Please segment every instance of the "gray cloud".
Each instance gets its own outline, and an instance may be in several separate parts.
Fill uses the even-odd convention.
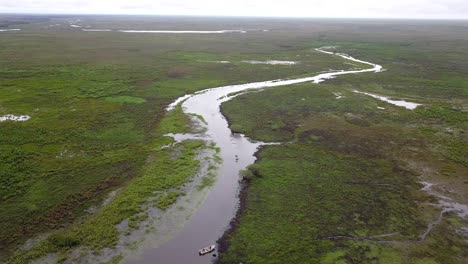
[[[96,14],[161,14],[194,15],[265,16],[298,17],[369,17],[392,18],[433,18],[468,19],[468,1],[464,0],[384,0],[292,0],[277,2],[270,0],[136,0],[132,1],[122,0],[0,0],[0,13],[73,13]]]

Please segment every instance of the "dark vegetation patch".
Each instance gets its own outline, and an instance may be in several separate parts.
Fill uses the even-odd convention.
[[[97,250],[115,246],[122,232],[115,226],[128,218],[128,227],[125,231],[137,228],[141,222],[145,220],[147,215],[143,213],[149,197],[156,197],[154,206],[164,210],[174,203],[182,193],[179,189],[185,183],[198,171],[199,163],[196,159],[199,149],[203,147],[204,143],[200,141],[185,141],[179,144],[182,153],[175,159],[171,157],[171,149],[157,149],[151,152],[151,162],[147,162],[142,175],[130,181],[110,203],[95,214],[85,219],[80,223],[76,223],[69,228],[55,232],[51,236],[35,244],[30,250],[20,250],[8,260],[12,263],[26,263],[50,253],[55,253],[65,256],[73,247],[83,246],[92,250]],[[156,196],[158,192],[162,194]],[[167,190],[173,190],[166,193]]]
[[[123,103],[127,103],[140,104],[145,102],[147,101],[143,98],[128,96],[118,96],[116,97],[106,97],[106,101],[111,102]]]
[[[391,248],[373,241],[386,240],[372,237],[384,234],[399,233],[391,238],[416,240],[425,227],[424,222],[419,219],[415,199],[420,196],[414,191],[418,186],[411,174],[398,168],[390,161],[379,159],[360,158],[331,152],[311,144],[293,144],[286,146],[274,146],[265,148],[260,155],[260,160],[255,166],[255,172],[249,173],[249,185],[245,206],[238,228],[229,238],[231,244],[226,254],[222,256],[222,261],[229,263],[280,263],[288,260],[294,263],[300,263],[305,260],[318,262],[332,252],[343,249],[343,259],[348,261],[369,262],[375,258],[385,263],[388,259],[379,254],[375,256],[367,256],[372,249],[393,253]],[[354,244],[362,246],[362,250],[353,249]]]

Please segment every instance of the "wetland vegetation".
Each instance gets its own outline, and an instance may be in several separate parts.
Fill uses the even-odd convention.
[[[444,214],[440,223],[423,236],[442,209],[435,207],[437,198],[422,190],[422,179],[438,183],[440,192],[466,204],[468,152],[466,130],[468,126],[466,65],[462,62],[468,54],[460,51],[461,45],[450,46],[451,40],[445,39],[447,46],[442,48],[439,43],[423,40],[406,43],[394,38],[391,44],[378,42],[356,43],[335,41],[341,37],[336,36],[325,42],[312,42],[316,45],[334,45],[344,52],[384,65],[385,71],[377,74],[348,75],[320,84],[305,84],[268,89],[262,92],[241,95],[222,105],[223,112],[230,121],[231,129],[258,140],[280,142],[284,144],[264,147],[258,155],[260,159],[244,173],[245,185],[242,196],[242,207],[232,229],[221,241],[225,249],[220,258],[221,263],[461,263],[468,261],[466,224],[466,215],[452,211]],[[358,94],[353,89],[423,104],[413,111]],[[457,50],[457,57],[451,57],[453,49]]]
[[[305,73],[302,67],[263,68],[238,62],[247,59],[267,60],[275,50],[277,58],[288,58],[307,52],[303,50],[280,48],[281,38],[276,37],[266,45],[247,45],[234,36],[214,36],[207,38],[195,35],[183,36],[126,35],[118,33],[84,32],[69,25],[74,18],[59,16],[5,16],[3,27],[19,27],[22,31],[2,32],[0,40],[0,57],[3,62],[0,70],[1,110],[3,114],[30,115],[31,119],[26,122],[5,121],[0,124],[1,144],[1,175],[0,230],[1,258],[6,259],[28,239],[47,237],[53,230],[64,230],[37,245],[34,250],[19,251],[13,258],[19,262],[51,252],[67,253],[68,249],[84,244],[97,249],[115,244],[116,234],[113,225],[103,227],[104,223],[116,223],[139,212],[141,203],[149,192],[138,189],[139,195],[124,195],[133,186],[142,183],[146,173],[153,170],[161,182],[168,176],[161,168],[168,168],[164,158],[166,151],[156,149],[171,142],[164,134],[191,131],[187,125],[190,119],[179,109],[164,118],[166,106],[178,97],[191,92],[218,85],[270,79]],[[117,19],[113,17],[81,17],[92,27],[139,28],[149,23],[157,27],[161,21],[168,27],[175,21],[165,19]],[[341,65],[342,61],[318,55],[303,62],[315,71]],[[213,21],[199,18],[195,24],[182,20],[178,27],[213,27]],[[118,191],[115,200],[97,213],[87,209],[98,207],[114,191]],[[177,167],[192,172],[197,163],[185,158]],[[166,208],[175,198],[172,192],[156,203]],[[223,67],[207,60],[226,60],[235,62]],[[209,176],[199,187],[208,186],[215,180]],[[119,200],[129,204],[122,207],[123,213],[117,213]],[[86,232],[76,231],[87,225],[90,229]],[[168,192],[175,186],[165,186]],[[312,65],[317,59],[321,65]],[[263,43],[261,35],[258,42]]]
[[[467,205],[467,113],[468,80],[466,22],[389,21],[374,23],[368,21],[244,19],[125,17],[82,16],[80,23],[95,28],[143,30],[149,27],[155,30],[174,29],[215,30],[244,28],[246,34],[182,35],[126,34],[119,32],[90,32],[69,26],[77,17],[59,16],[3,16],[0,27],[22,30],[0,33],[0,115],[27,115],[32,118],[24,122],[0,121],[0,263],[26,263],[52,255],[57,262],[72,260],[77,248],[86,248],[99,254],[103,249],[114,247],[121,236],[129,234],[147,220],[148,206],[165,211],[184,195],[183,187],[192,180],[202,161],[196,159],[201,150],[216,148],[198,140],[175,142],[164,134],[195,132],[191,116],[185,115],[180,106],[167,115],[164,108],[178,97],[207,88],[258,81],[310,76],[322,71],[351,69],[364,66],[312,50],[322,46],[336,46],[338,51],[385,66],[385,72],[342,76],[320,84],[307,83],[240,95],[221,106],[234,131],[243,133],[253,139],[284,144],[264,147],[258,154],[259,161],[244,172],[246,186],[242,194],[242,206],[232,230],[223,237],[220,261],[224,263],[442,263],[464,263],[468,257],[466,238],[467,221],[453,212],[447,213],[422,242],[418,240],[438,214],[437,198],[421,190],[421,180],[436,183],[438,193]],[[353,89],[423,104],[412,111],[360,94],[353,93]],[[197,188],[201,190],[212,185],[216,179],[214,166]],[[299,61],[287,65],[249,64],[242,61],[271,61]],[[123,257],[117,255],[113,260],[119,263]]]

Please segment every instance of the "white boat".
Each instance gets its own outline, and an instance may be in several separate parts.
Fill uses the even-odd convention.
[[[201,256],[209,253],[214,251],[216,247],[215,245],[211,245],[206,247],[205,247],[199,250],[199,255]]]

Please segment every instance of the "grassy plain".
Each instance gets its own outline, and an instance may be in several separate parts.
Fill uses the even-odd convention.
[[[116,235],[114,226],[103,227],[103,223],[116,223],[140,211],[140,205],[149,192],[138,187],[140,194],[129,197],[134,184],[140,186],[148,170],[154,170],[159,182],[168,177],[161,168],[167,168],[163,154],[154,148],[170,142],[161,135],[170,132],[187,132],[188,118],[178,110],[165,117],[165,107],[177,97],[202,89],[220,85],[272,79],[303,75],[307,72],[346,67],[341,60],[318,54],[309,54],[308,48],[294,46],[281,35],[257,35],[264,25],[241,20],[256,34],[198,35],[172,35],[128,34],[117,32],[87,32],[69,26],[78,18],[65,16],[22,16],[2,15],[0,21],[1,28],[20,28],[22,31],[0,32],[0,114],[31,115],[31,120],[23,123],[6,121],[0,124],[0,259],[6,258],[28,239],[57,230],[62,230],[26,254],[22,250],[14,258],[19,262],[50,252],[64,252],[81,244],[99,248],[115,243]],[[80,24],[97,28],[127,29],[190,28],[214,29],[239,27],[239,21],[226,20],[220,25],[218,20],[198,18],[107,17],[82,16]],[[294,59],[303,56],[311,56],[299,66],[261,66],[242,63],[242,60]],[[87,209],[99,206],[111,191],[119,191],[115,201],[96,213]],[[166,188],[169,193],[157,203],[162,207],[168,207],[176,198],[171,185]],[[191,172],[195,166],[190,159],[184,159],[181,169],[185,163]],[[212,61],[229,60],[231,64],[219,64]],[[202,186],[209,186],[213,179],[208,177]],[[119,202],[131,203],[120,210]]]
[[[394,164],[395,156],[410,157],[417,156],[434,167],[458,194],[466,193],[461,175],[466,172],[466,82],[466,25],[460,22],[364,21],[277,19],[79,16],[22,16],[0,15],[0,28],[22,28],[15,32],[0,32],[0,114],[31,115],[31,120],[22,123],[9,121],[0,123],[0,262],[10,256],[10,261],[23,263],[48,253],[58,253],[63,261],[71,249],[81,246],[97,249],[114,245],[118,235],[114,224],[129,218],[131,229],[144,219],[143,204],[154,191],[161,191],[154,205],[164,210],[180,196],[179,187],[188,181],[199,164],[193,159],[197,150],[204,147],[200,142],[187,142],[175,147],[184,154],[173,160],[170,149],[158,149],[171,141],[161,135],[170,132],[187,132],[189,119],[178,110],[166,117],[164,108],[177,97],[206,88],[229,84],[305,76],[324,70],[353,68],[340,58],[314,52],[312,48],[322,45],[339,45],[342,50],[363,59],[383,64],[388,71],[377,75],[347,76],[320,86],[309,84],[270,90],[257,95],[263,97],[242,96],[224,106],[234,128],[258,139],[296,142],[292,145],[271,147],[260,154],[259,172],[267,176],[252,180],[250,193],[261,196],[262,203],[246,203],[258,217],[269,216],[272,222],[256,220],[249,223],[240,218],[241,228],[249,237],[234,236],[230,241],[231,249],[223,258],[227,261],[257,260],[274,247],[276,242],[295,241],[290,225],[277,226],[272,238],[252,236],[273,227],[279,212],[286,204],[273,204],[274,199],[284,200],[285,186],[293,187],[306,173],[293,175],[287,171],[301,171],[310,160],[318,164],[308,172],[315,175],[315,168],[335,168],[334,179],[343,184],[334,186],[323,176],[324,195],[333,197],[321,207],[314,203],[304,204],[296,213],[298,221],[309,222],[308,209],[324,212],[326,206],[334,208],[326,213],[334,218],[334,224],[347,219],[353,211],[361,215],[340,234],[355,234],[362,237],[393,230],[402,231],[402,239],[413,239],[435,212],[421,217],[408,207],[429,198],[419,193],[414,175],[404,179],[400,175],[412,175],[405,166]],[[368,241],[355,241],[350,245],[329,243],[325,245],[314,239],[310,257],[338,260],[342,257],[384,254],[401,257],[399,248],[377,246]],[[449,259],[465,256],[458,237],[447,231],[460,222],[455,218],[446,218],[428,242],[417,248],[421,252],[414,259],[423,259],[433,247],[439,256],[455,253]],[[69,26],[77,18],[82,20],[76,23],[93,28],[128,29],[189,29],[193,30],[246,29],[247,34],[189,35],[129,34],[117,32],[87,32]],[[336,195],[347,180],[346,170],[362,172],[362,178],[376,184],[399,183],[397,195],[385,188],[370,190],[366,184],[355,184],[356,188],[348,191],[356,205],[351,209],[338,202],[345,198]],[[372,99],[350,93],[351,88],[413,99],[426,105],[412,112],[381,104]],[[292,177],[279,184],[260,180],[273,173],[275,158],[288,165],[277,169]],[[251,65],[242,60],[300,60],[293,66]],[[328,217],[321,217],[323,233],[317,233],[311,223],[302,225],[313,238],[333,231],[334,225],[327,226]],[[254,247],[253,242],[265,243],[257,255],[244,255],[237,238]],[[28,250],[17,250],[25,241],[41,234],[49,237]],[[383,216],[371,207],[364,213],[361,209],[370,198],[389,211]],[[279,187],[270,201],[254,191],[264,192],[257,183],[266,188]],[[87,209],[100,205],[113,190],[118,192],[112,201],[95,213]],[[344,93],[346,102],[335,100],[332,92]],[[374,220],[367,229],[361,222],[364,216]],[[317,187],[319,179],[309,179],[311,186]],[[376,111],[377,104],[387,108],[385,112]],[[272,210],[262,210],[266,201]],[[302,244],[290,250],[304,250]],[[382,178],[372,179],[375,171]],[[336,250],[326,257],[325,250]],[[323,161],[317,158],[316,153],[322,153]],[[207,177],[206,186],[214,180]],[[225,65],[215,61],[231,61]],[[380,194],[385,200],[376,199]]]
[[[468,222],[453,212],[443,215],[442,221],[425,238],[421,238],[431,222],[438,218],[440,210],[433,206],[438,199],[422,191],[420,181],[428,181],[438,184],[438,192],[462,203],[467,204],[468,149],[467,145],[468,113],[466,108],[468,91],[467,67],[464,62],[468,57],[465,47],[468,43],[466,39],[460,40],[458,35],[438,40],[432,38],[436,33],[425,35],[424,27],[419,27],[411,40],[406,39],[404,28],[399,34],[382,28],[382,32],[354,32],[366,42],[354,40],[354,36],[325,33],[319,41],[310,42],[312,46],[332,45],[358,58],[382,64],[387,71],[376,74],[346,75],[321,84],[305,84],[268,89],[262,92],[242,95],[222,105],[223,112],[227,117],[233,130],[245,134],[254,139],[273,142],[284,142],[283,145],[268,146],[259,152],[259,161],[246,172],[246,186],[243,192],[242,208],[232,230],[222,239],[223,252],[219,259],[223,263],[466,263],[468,256],[467,233],[461,230]],[[423,104],[413,111],[389,104],[367,96],[354,93],[354,89]]]

